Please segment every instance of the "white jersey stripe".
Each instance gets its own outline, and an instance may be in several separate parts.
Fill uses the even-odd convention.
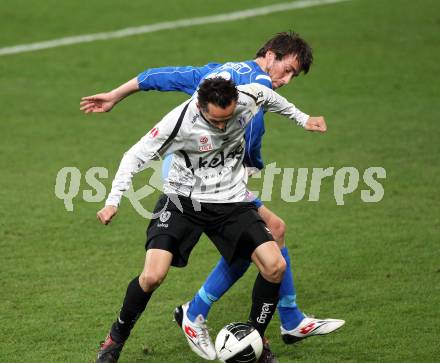
[[[258,75],[256,78],[256,80],[263,79],[265,79],[268,80],[271,84],[272,82],[271,78],[267,75]]]

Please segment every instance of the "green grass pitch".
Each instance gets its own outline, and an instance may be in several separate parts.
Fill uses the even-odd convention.
[[[79,97],[114,88],[148,67],[171,65],[201,65],[208,62],[251,59],[259,46],[275,32],[294,29],[307,39],[314,48],[315,62],[310,74],[297,79],[279,92],[310,114],[326,116],[329,130],[325,135],[308,134],[276,115],[267,116],[264,152],[266,164],[276,161],[278,167],[308,168],[352,166],[362,171],[371,166],[381,166],[387,170],[384,199],[378,203],[363,203],[361,197],[362,181],[356,191],[345,197],[345,205],[337,206],[333,197],[333,178],[324,179],[319,202],[285,203],[280,196],[281,177],[276,175],[273,199],[265,204],[282,217],[288,225],[287,243],[291,252],[300,308],[308,314],[346,319],[346,327],[328,337],[311,339],[286,347],[279,337],[279,317],[275,317],[267,332],[279,362],[438,362],[440,351],[440,197],[439,67],[440,51],[440,3],[433,0],[357,0],[284,12],[232,22],[198,26],[0,57],[0,362],[93,362],[98,342],[103,339],[117,313],[128,281],[141,270],[144,257],[144,234],[147,221],[138,215],[125,198],[115,222],[106,228],[97,223],[95,213],[104,203],[85,203],[80,195],[88,188],[83,175],[92,166],[107,167],[110,177],[103,180],[108,189],[123,153],[163,115],[186,98],[183,94],[135,94],[106,115],[82,115],[79,110]],[[277,1],[246,0],[227,2],[194,0],[180,1],[55,1],[3,0],[0,4],[0,47],[117,29],[195,16],[203,16],[261,6]],[[205,236],[196,247],[187,269],[172,269],[164,285],[156,292],[126,346],[119,362],[199,362],[172,321],[172,308],[190,299],[220,256]],[[226,323],[247,318],[255,271],[253,267],[215,306],[208,319],[213,335]],[[54,193],[56,173],[64,166],[76,166],[82,173],[79,196],[73,200],[74,212],[68,212]],[[253,189],[261,188],[261,180],[252,180]],[[155,195],[145,202],[150,208],[155,202]],[[146,177],[138,176],[137,184]]]

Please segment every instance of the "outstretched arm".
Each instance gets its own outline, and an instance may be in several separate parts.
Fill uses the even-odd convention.
[[[118,103],[123,99],[128,96],[140,90],[138,83],[137,78],[133,78],[133,79],[127,82],[115,89],[111,91],[106,93],[102,93],[90,96],[82,97],[80,104],[80,110],[86,113],[97,113],[108,112]]]
[[[179,67],[169,67],[151,68],[141,73],[136,77],[113,90],[106,93],[102,93],[82,98],[80,104],[80,110],[86,113],[98,113],[111,111],[115,105],[128,96],[141,90],[146,91],[154,90],[161,91],[177,91],[192,95],[195,91],[201,79],[218,64],[213,63],[200,67],[185,66]]]
[[[177,107],[165,116],[152,130],[142,137],[140,141],[133,146],[124,154],[115,177],[112,184],[112,188],[105,203],[105,207],[97,213],[97,218],[104,224],[108,224],[117,212],[123,193],[130,188],[133,176],[147,167],[148,163],[159,155],[162,156],[167,152],[173,152],[180,147],[183,139],[180,125],[176,125],[176,120],[182,112],[182,110],[187,108],[190,101],[188,101]],[[175,136],[171,137],[172,133]]]
[[[249,89],[253,91],[254,95],[258,98],[256,102],[262,104],[267,111],[278,113],[291,119],[296,121],[298,125],[309,131],[326,132],[327,128],[324,117],[320,116],[316,117],[309,116],[300,110],[293,104],[288,101],[288,100],[269,88],[254,83],[249,85]]]

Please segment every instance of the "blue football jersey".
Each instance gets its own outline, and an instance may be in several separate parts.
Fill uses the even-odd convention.
[[[184,92],[189,95],[193,95],[201,81],[206,78],[210,77],[220,76],[227,79],[231,79],[237,85],[242,85],[252,83],[258,83],[263,85],[272,89],[272,83],[268,74],[263,71],[255,61],[246,61],[242,62],[210,63],[200,67],[185,66],[183,67],[165,67],[149,69],[139,74],[137,78],[140,90],[177,91]],[[246,166],[262,169],[264,165],[261,154],[262,138],[265,132],[264,123],[264,111],[260,110],[247,127],[245,135],[246,145],[244,162]],[[169,165],[169,161],[165,165]],[[165,174],[168,170],[164,170]]]

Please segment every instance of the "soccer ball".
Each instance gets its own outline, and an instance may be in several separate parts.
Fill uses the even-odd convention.
[[[259,333],[251,324],[245,323],[235,322],[227,325],[221,329],[216,338],[215,347],[218,359],[222,362],[233,363],[252,363],[257,361],[261,355],[263,348],[263,343]]]

